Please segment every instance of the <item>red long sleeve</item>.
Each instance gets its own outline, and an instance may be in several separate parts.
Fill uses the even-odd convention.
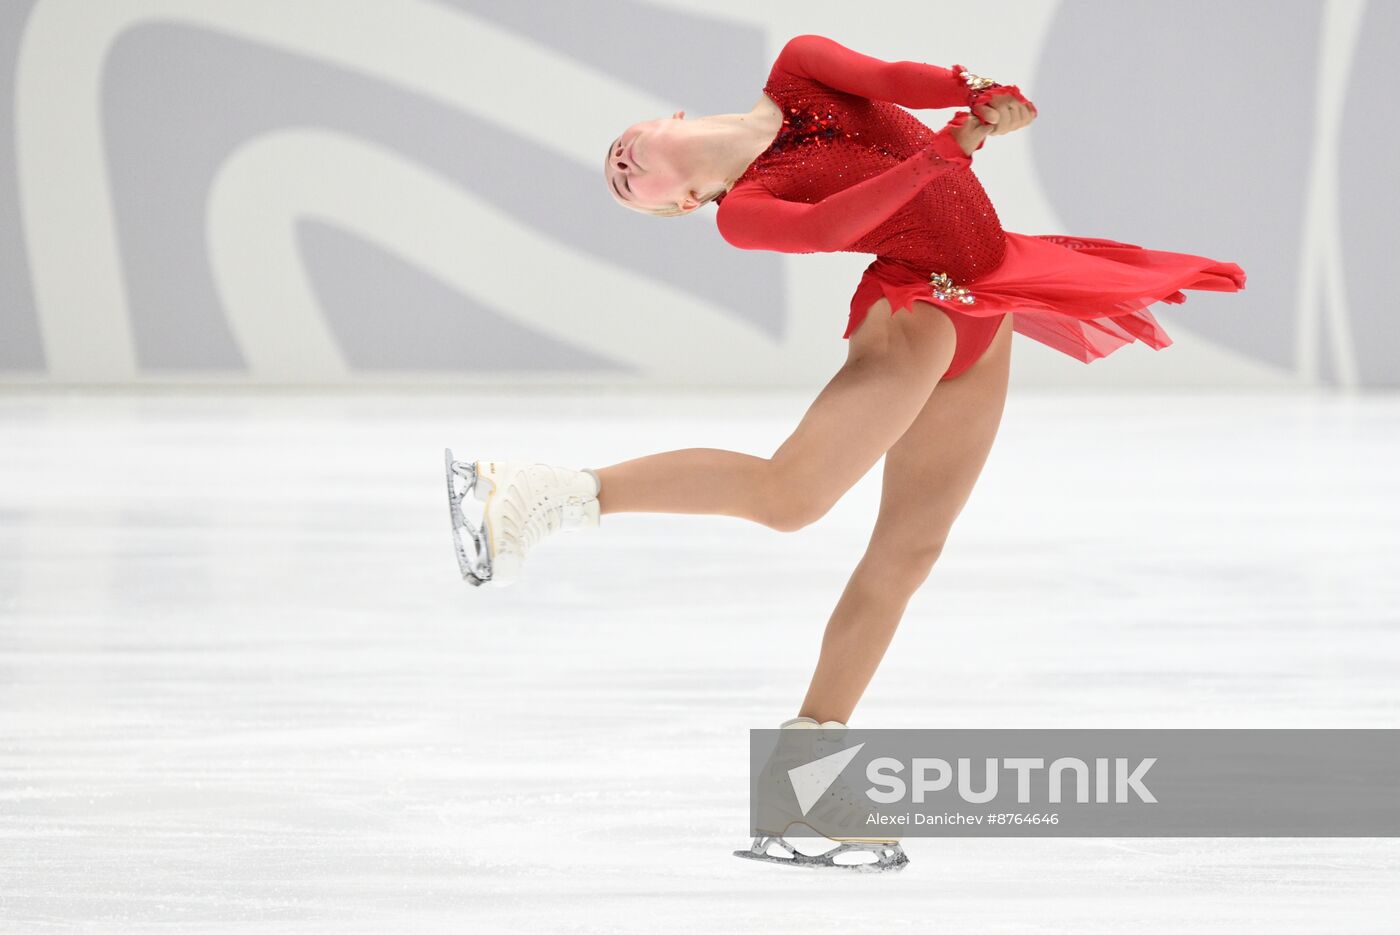
[[[841,251],[889,218],[939,175],[971,165],[971,159],[945,127],[927,147],[881,173],[810,204],[779,198],[759,184],[740,184],[722,199],[715,222],[722,237],[735,247],[797,253]]]
[[[790,39],[779,53],[777,66],[821,83],[836,90],[917,109],[970,106],[988,102],[994,94],[1008,93],[1034,110],[1034,105],[1024,97],[1015,85],[994,85],[979,91],[972,91],[960,76],[961,66],[946,67],[907,60],[889,62],[857,52],[829,38],[814,34],[803,34]]]

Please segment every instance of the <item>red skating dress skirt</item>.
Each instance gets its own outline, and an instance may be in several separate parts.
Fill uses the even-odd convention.
[[[1234,292],[1245,288],[1246,274],[1239,265],[1192,254],[1151,249],[1134,244],[1101,238],[1024,234],[1003,230],[1005,253],[1001,263],[989,272],[958,283],[905,260],[879,256],[866,270],[852,298],[844,339],[851,337],[874,302],[887,297],[893,313],[924,300],[946,312],[958,332],[956,353],[943,379],[954,379],[979,359],[991,343],[1006,313],[1013,313],[1013,330],[1088,364],[1135,340],[1159,351],[1173,342],[1149,310],[1154,303],[1182,304],[1187,298],[1183,290]]]

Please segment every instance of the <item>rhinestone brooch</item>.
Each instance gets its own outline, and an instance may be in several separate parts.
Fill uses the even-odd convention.
[[[959,72],[959,75],[970,89],[974,91],[980,91],[990,87],[999,86],[994,80],[978,76],[968,71],[964,70]]]
[[[964,304],[972,304],[975,300],[975,296],[965,287],[955,285],[947,273],[936,273],[931,276],[930,281],[933,296],[938,299],[958,301]]]

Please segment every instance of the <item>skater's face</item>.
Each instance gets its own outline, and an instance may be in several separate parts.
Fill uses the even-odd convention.
[[[679,111],[672,117],[641,122],[626,128],[611,144],[605,168],[605,181],[613,197],[626,206],[635,210],[675,206],[688,210],[698,206],[698,196],[691,181],[695,176],[695,147],[689,142],[683,121],[684,111]]]

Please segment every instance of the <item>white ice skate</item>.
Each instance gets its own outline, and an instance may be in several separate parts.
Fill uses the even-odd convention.
[[[840,825],[841,821],[863,813],[850,786],[839,779],[830,785],[819,801],[804,814],[795,808],[796,799],[791,793],[792,782],[788,771],[843,748],[846,725],[836,721],[818,722],[811,718],[796,718],[783,723],[778,746],[758,779],[761,785],[782,790],[782,794],[765,796],[765,806],[760,812],[759,832],[749,849],[734,851],[736,857],[798,867],[835,868],[865,872],[899,871],[910,862],[897,838],[836,835],[824,838],[836,845],[815,855],[804,853],[783,837],[795,825],[803,825],[814,831],[827,831]],[[783,737],[789,730],[814,730],[825,732],[813,743],[785,743]],[[772,848],[779,848],[780,854],[770,853]]]
[[[476,587],[487,583],[503,587],[516,582],[528,551],[555,531],[598,527],[600,518],[599,477],[590,469],[577,470],[535,463],[500,461],[456,461],[448,448],[445,457],[450,516],[457,558],[463,578]],[[472,523],[462,509],[468,493],[484,505],[480,523]]]

